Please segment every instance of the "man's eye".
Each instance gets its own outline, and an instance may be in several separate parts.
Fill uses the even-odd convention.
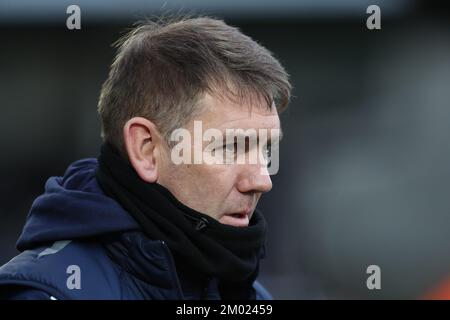
[[[224,147],[226,150],[226,152],[232,153],[234,154],[235,153],[237,148],[237,144],[235,143],[233,144],[229,144],[224,146]]]
[[[263,149],[264,153],[264,155],[266,158],[267,159],[271,157],[271,144],[267,144]]]
[[[267,144],[263,149],[263,156],[267,162],[266,164],[269,168],[271,164],[272,148],[271,144]]]

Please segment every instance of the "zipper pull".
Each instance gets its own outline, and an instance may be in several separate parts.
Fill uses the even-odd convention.
[[[205,229],[208,225],[208,223],[209,223],[207,219],[203,217],[201,217],[198,222],[195,229],[197,230],[195,231],[201,231]]]

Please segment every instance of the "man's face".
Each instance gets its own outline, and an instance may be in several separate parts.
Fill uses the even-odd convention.
[[[256,163],[246,160],[244,164],[233,163],[217,164],[209,164],[204,161],[199,164],[180,164],[176,165],[171,157],[171,150],[168,149],[161,164],[158,169],[159,173],[157,182],[171,191],[178,200],[189,207],[200,212],[208,215],[225,224],[242,227],[247,226],[262,193],[270,191],[273,186],[265,164],[258,159]],[[201,135],[209,128],[219,129],[226,138],[226,129],[254,129],[258,135],[261,130],[268,132],[268,138],[271,132],[280,130],[280,123],[277,111],[274,106],[270,112],[265,106],[250,108],[246,105],[239,105],[228,100],[221,100],[206,94],[202,103],[204,107],[203,111],[185,126],[191,137],[192,159],[194,155],[194,121],[201,121],[202,129]],[[229,146],[225,140],[213,141],[218,148],[223,147],[224,153]],[[202,141],[202,149],[208,152],[208,145],[211,145],[211,141]],[[258,142],[266,144],[266,138]],[[246,152],[252,151],[246,148]]]

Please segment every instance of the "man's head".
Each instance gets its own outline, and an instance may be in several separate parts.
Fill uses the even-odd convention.
[[[101,93],[99,104],[103,139],[116,147],[144,181],[161,184],[172,192],[176,198],[189,207],[209,215],[223,223],[234,225],[246,225],[262,193],[271,190],[270,176],[262,173],[266,164],[260,162],[240,164],[174,164],[171,154],[173,144],[170,140],[174,130],[185,127],[194,137],[195,121],[201,121],[202,129],[217,129],[225,133],[226,129],[242,129],[269,130],[280,129],[278,113],[288,104],[291,89],[286,72],[276,59],[264,48],[235,28],[227,25],[223,21],[210,18],[186,18],[163,22],[148,22],[136,28],[118,42],[119,49]]]

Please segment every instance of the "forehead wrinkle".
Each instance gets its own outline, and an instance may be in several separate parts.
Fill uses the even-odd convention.
[[[244,130],[248,129],[253,129],[257,130],[261,128],[272,129],[275,129],[271,126],[267,126],[267,124],[270,124],[271,120],[267,120],[266,121],[267,117],[276,117],[276,126],[279,128],[274,128],[276,129],[280,129],[281,131],[279,118],[277,114],[273,114],[275,115],[270,115],[264,116],[264,120],[266,120],[261,122],[257,119],[250,119],[246,117],[242,117],[235,119],[231,119],[223,121],[222,120],[219,124],[218,122],[218,127],[222,129],[244,129]],[[242,126],[236,126],[234,123],[242,121],[242,124],[246,124],[243,128]],[[227,125],[232,125],[237,127],[235,128],[231,127],[227,127]],[[258,123],[258,126],[253,126],[249,127],[248,124],[253,125],[251,124],[257,125]],[[247,128],[246,129],[244,127],[247,127]]]

